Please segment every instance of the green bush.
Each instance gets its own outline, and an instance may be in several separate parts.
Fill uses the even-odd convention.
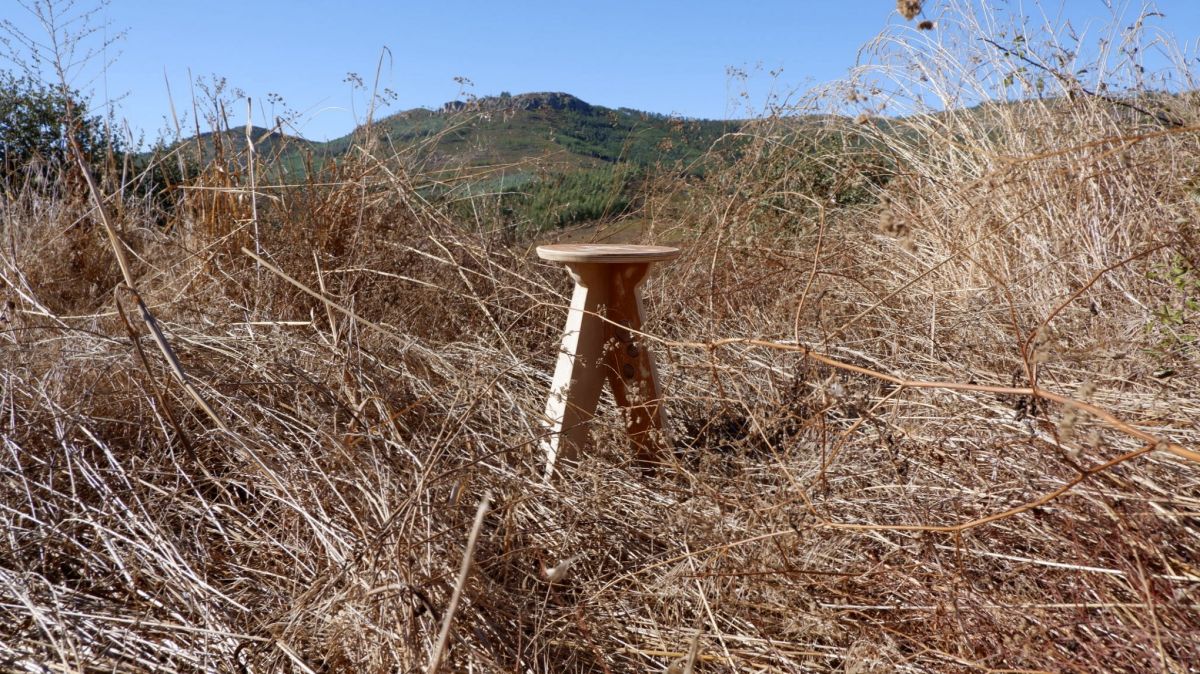
[[[639,172],[628,165],[620,164],[556,175],[534,182],[526,190],[513,196],[510,207],[517,218],[536,230],[615,217],[625,212],[632,203]]]
[[[70,164],[69,139],[71,133],[94,172],[101,173],[107,157],[120,155],[122,149],[118,139],[109,132],[101,118],[86,115],[87,101],[76,91],[65,92],[26,76],[17,76],[10,72],[0,72],[0,179],[6,189],[19,188],[31,171],[54,171]],[[74,114],[74,124],[69,120]]]

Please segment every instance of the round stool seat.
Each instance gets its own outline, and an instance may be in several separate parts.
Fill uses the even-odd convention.
[[[606,263],[611,264],[655,262],[670,260],[678,256],[680,252],[679,248],[661,246],[614,244],[554,244],[538,246],[536,250],[539,257],[546,260],[568,263]]]

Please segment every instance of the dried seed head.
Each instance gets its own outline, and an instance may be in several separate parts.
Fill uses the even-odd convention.
[[[906,20],[911,20],[917,16],[921,10],[921,0],[897,0],[897,10]]]
[[[581,555],[575,555],[560,562],[553,567],[548,567],[543,564],[542,573],[548,582],[552,584],[562,581],[566,576],[571,566],[583,556]]]
[[[1047,362],[1050,358],[1054,337],[1050,330],[1044,325],[1037,330],[1033,343],[1033,351],[1031,357],[1032,364],[1041,364]]]
[[[904,238],[908,236],[910,232],[910,228],[905,218],[893,208],[889,207],[884,209],[881,214],[878,225],[881,232],[899,238]]]
[[[930,31],[936,29],[936,22],[931,20],[923,20],[917,24],[917,29],[925,31]]]
[[[1069,407],[1063,414],[1059,424],[1058,432],[1060,441],[1065,442],[1071,442],[1075,436],[1076,426],[1080,420],[1080,413],[1073,407]]]

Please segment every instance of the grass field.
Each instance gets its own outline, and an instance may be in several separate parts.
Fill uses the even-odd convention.
[[[1200,672],[1200,115],[1189,87],[1164,94],[1138,70],[1142,34],[1113,27],[1112,44],[1129,58],[1094,65],[1035,25],[1005,29],[953,0],[931,33],[899,25],[870,45],[853,76],[744,124],[709,149],[713,170],[650,172],[623,217],[585,230],[515,231],[474,171],[430,173],[429,154],[359,135],[348,153],[284,185],[244,144],[219,153],[170,191],[170,208],[70,167],[4,194],[0,227],[0,670],[28,672],[1049,672]],[[541,417],[572,282],[560,267],[539,262],[531,249],[542,240],[610,237],[682,247],[647,284],[648,338],[659,359],[675,453],[653,474],[636,470],[613,401],[605,399],[583,464],[547,483],[541,479]]]

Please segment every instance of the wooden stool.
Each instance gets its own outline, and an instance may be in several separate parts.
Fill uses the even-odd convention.
[[[543,259],[565,263],[575,285],[545,415],[550,434],[541,444],[547,456],[546,478],[552,475],[559,460],[574,461],[589,442],[588,423],[593,417],[603,383],[607,378],[617,402],[628,413],[627,431],[636,450],[638,462],[648,466],[661,461],[666,438],[665,417],[653,358],[643,341],[632,331],[640,331],[644,318],[640,289],[653,263],[673,259],[680,253],[675,247],[599,244],[558,244],[537,247],[537,254]]]

